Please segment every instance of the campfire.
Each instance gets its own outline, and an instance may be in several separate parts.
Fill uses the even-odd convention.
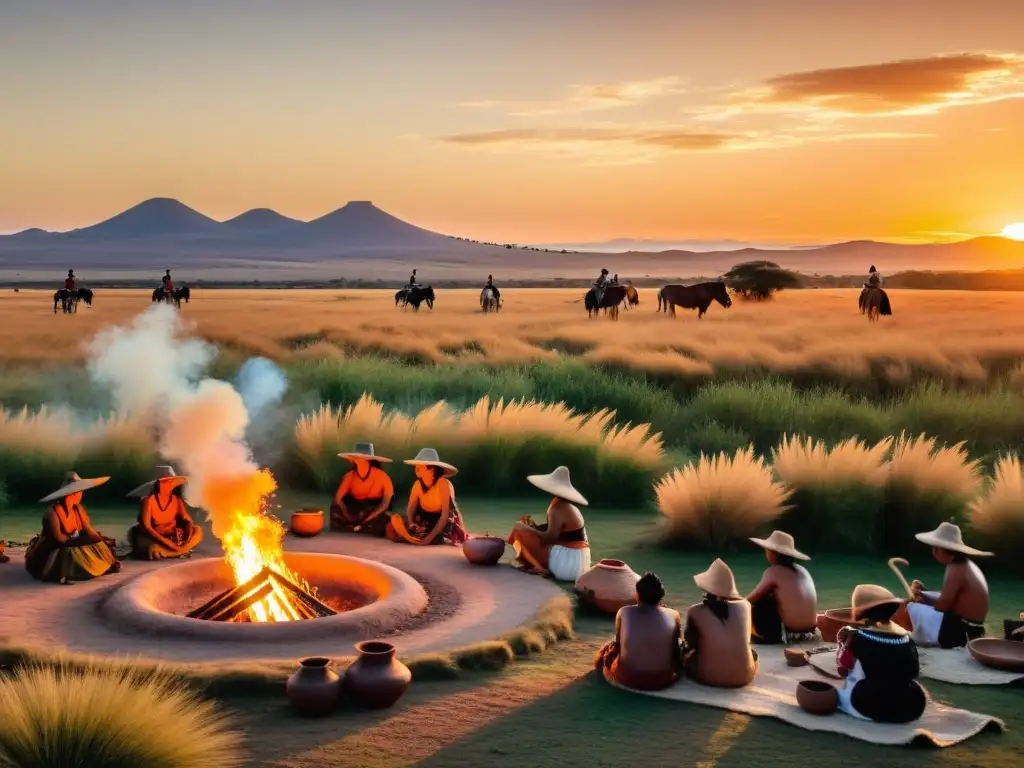
[[[186,615],[190,618],[214,621],[261,623],[297,621],[336,615],[335,611],[322,602],[317,590],[298,574],[290,570],[285,563],[282,543],[285,532],[284,524],[267,513],[267,499],[277,486],[269,471],[262,470],[254,476],[242,480],[245,486],[224,488],[223,497],[234,501],[229,529],[220,536],[227,563],[231,566],[235,584]]]

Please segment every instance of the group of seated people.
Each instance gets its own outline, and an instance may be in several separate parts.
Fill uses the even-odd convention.
[[[109,477],[83,479],[74,471],[67,473],[61,487],[39,501],[50,504],[43,518],[41,532],[30,541],[25,554],[26,571],[39,580],[67,584],[121,571],[121,564],[115,552],[115,541],[94,529],[82,500],[84,492],[109,482]],[[156,560],[189,556],[202,539],[202,529],[193,522],[179,491],[187,479],[176,474],[170,466],[157,467],[157,478],[133,490],[128,496],[140,499],[138,521],[128,532],[132,558],[144,560]]]
[[[770,565],[757,587],[745,599],[737,590],[732,571],[720,558],[693,579],[704,595],[702,602],[688,608],[684,624],[678,612],[662,605],[665,591],[657,575],[645,572],[636,585],[636,604],[622,608],[616,616],[616,635],[599,652],[595,663],[625,687],[654,691],[670,686],[683,674],[704,685],[735,688],[751,684],[759,669],[759,656],[751,644],[786,644],[811,640],[816,636],[817,602],[813,578],[798,562],[810,559],[796,549],[792,537],[778,530],[766,539],[750,539],[765,550]],[[934,531],[918,534],[916,539],[931,547],[934,558],[947,567],[941,592],[930,592],[917,580],[911,585],[912,599],[902,600],[880,585],[860,584],[852,592],[851,622],[837,636],[837,665],[844,682],[839,695],[840,709],[858,718],[895,723],[913,722],[923,714],[928,696],[918,680],[920,669],[917,647],[957,648],[984,634],[989,601],[986,579],[971,557],[991,555],[965,545],[958,526],[944,522]]]

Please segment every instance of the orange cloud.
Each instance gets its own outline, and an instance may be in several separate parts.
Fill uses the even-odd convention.
[[[491,100],[464,102],[459,106],[502,111],[511,116],[532,116],[587,112],[627,107],[652,99],[684,92],[684,81],[677,77],[666,77],[648,80],[590,85],[570,85],[567,97],[561,100],[537,101]]]

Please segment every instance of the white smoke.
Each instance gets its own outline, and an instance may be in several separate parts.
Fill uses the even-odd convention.
[[[269,360],[260,357],[247,360],[242,366],[238,374],[238,388],[250,416],[254,418],[264,412],[267,408],[280,402],[287,388],[287,379],[282,370]]]
[[[229,383],[201,376],[216,354],[216,349],[204,341],[185,337],[185,327],[178,312],[168,305],[158,304],[136,317],[130,326],[106,329],[90,342],[90,375],[96,383],[110,388],[118,413],[144,420],[152,428],[162,456],[189,479],[185,496],[190,505],[206,509],[216,536],[220,537],[229,527],[238,507],[253,505],[253,488],[266,488],[258,479],[259,469],[244,438],[251,418],[247,404],[260,411],[282,397],[286,384],[283,373],[268,361],[249,361],[240,380],[247,399]]]

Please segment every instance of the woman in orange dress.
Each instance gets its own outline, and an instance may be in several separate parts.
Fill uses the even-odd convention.
[[[373,443],[355,443],[353,451],[338,455],[352,463],[352,467],[343,477],[336,492],[331,508],[331,529],[339,531],[362,532],[384,537],[388,522],[388,513],[392,508],[394,493],[393,483],[382,467],[382,463],[390,463],[391,459],[375,455]]]
[[[431,448],[424,448],[412,459],[404,462],[415,467],[416,479],[410,494],[405,518],[397,514],[391,516],[387,531],[388,538],[394,541],[420,545],[433,545],[438,544],[461,545],[468,537],[456,502],[454,488],[450,480],[458,471],[455,467],[440,460],[437,451]]]
[[[176,474],[171,466],[159,466],[157,470],[157,478],[133,490],[128,496],[141,497],[140,510],[137,524],[129,529],[128,537],[132,547],[132,557],[141,560],[163,560],[189,556],[202,540],[202,529],[194,523],[180,494],[181,487],[187,482],[187,478]]]

